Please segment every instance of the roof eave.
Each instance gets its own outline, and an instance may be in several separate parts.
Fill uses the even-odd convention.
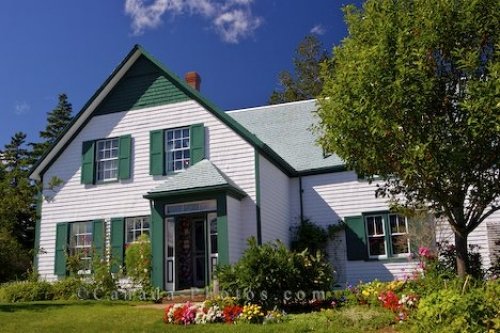
[[[225,192],[239,200],[248,195],[245,192],[228,184],[224,184],[222,185],[217,185],[200,187],[194,188],[184,189],[169,191],[170,190],[155,192],[149,192],[145,195],[143,195],[143,198],[151,200],[159,199],[163,199],[171,197],[176,197],[209,192]]]
[[[32,167],[29,173],[29,178],[38,181],[40,181],[49,164],[52,159],[60,155],[60,149],[65,145],[66,141],[70,140],[75,132],[79,131],[81,127],[86,121],[93,111],[107,95],[117,82],[121,79],[128,69],[142,53],[142,47],[136,44],[122,61],[113,71],[99,88],[95,92],[82,108],[75,116],[69,124],[65,127],[63,131],[56,140],[38,160]],[[54,152],[57,147],[58,149]],[[82,117],[87,116],[87,118]]]

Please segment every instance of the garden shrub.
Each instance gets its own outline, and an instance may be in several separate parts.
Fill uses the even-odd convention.
[[[53,296],[53,300],[76,300],[80,298],[85,293],[82,293],[79,298],[79,292],[80,288],[84,288],[89,289],[85,283],[81,279],[77,277],[67,277],[56,282],[52,284]]]
[[[255,238],[249,238],[248,247],[239,261],[233,265],[218,267],[216,273],[220,286],[223,291],[252,302],[262,305],[267,309],[277,306],[282,306],[286,303],[313,299],[315,291],[326,291],[330,290],[333,280],[332,270],[322,254],[318,251],[316,255],[310,255],[307,249],[299,253],[290,252],[280,241],[258,245]]]
[[[113,291],[117,290],[117,278],[112,274],[111,269],[112,265],[104,258],[103,258],[94,251],[92,258],[92,273],[91,277],[92,283],[92,289],[96,291],[96,295],[99,297],[107,296],[109,297]]]
[[[151,261],[152,253],[150,239],[146,234],[143,234],[133,243],[128,246],[126,250],[125,258],[126,272],[128,277],[136,284],[140,285],[144,289],[150,288],[151,284],[150,278],[151,272]]]
[[[311,253],[315,253],[319,250],[326,254],[326,247],[329,237],[328,231],[324,228],[312,222],[308,219],[305,219],[290,228],[291,234],[292,232],[291,249],[294,251],[300,252],[306,249],[308,249]]]
[[[459,286],[458,284],[448,285],[448,287],[432,292],[422,297],[413,319],[410,323],[412,332],[480,332],[497,331],[500,329],[499,316],[499,303],[500,291],[497,280],[469,288],[465,285]]]
[[[438,252],[436,265],[435,268],[437,272],[436,273],[450,277],[454,277],[457,273],[456,262],[456,249],[454,245],[446,241],[437,244],[437,252]],[[479,246],[470,244],[468,252],[469,266],[469,274],[477,279],[482,279],[484,276],[484,272],[482,268],[482,258],[480,252],[478,252]]]
[[[36,282],[28,281],[17,281],[3,284],[0,288],[0,302],[12,303],[19,302],[41,301],[53,299],[54,296],[53,291],[53,286],[49,282],[41,281]]]

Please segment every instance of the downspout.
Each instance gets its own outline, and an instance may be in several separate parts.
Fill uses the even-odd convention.
[[[302,176],[299,176],[299,187],[300,205],[300,222],[301,224],[304,220],[303,200],[303,189],[302,180]]]

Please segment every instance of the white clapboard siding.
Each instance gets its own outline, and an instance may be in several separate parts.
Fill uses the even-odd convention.
[[[288,246],[290,239],[290,228],[291,220],[290,213],[291,211],[289,198],[290,186],[290,180],[288,176],[271,163],[265,157],[259,156],[260,194],[260,204],[261,220],[262,242],[274,241],[278,239]]]
[[[476,245],[480,247],[477,250],[481,255],[483,267],[487,269],[491,266],[492,262],[495,258],[496,249],[494,240],[499,236],[495,231],[495,226],[500,226],[500,210],[491,215],[472,232],[468,237],[468,245]],[[445,221],[444,221],[438,225],[438,232],[436,233],[437,241],[440,242],[446,241],[454,245],[454,237],[453,232],[449,224]]]
[[[336,224],[347,216],[356,216],[367,212],[388,210],[388,205],[385,200],[375,198],[375,185],[362,180],[358,180],[356,173],[349,171],[303,177],[302,181],[304,210],[304,217],[315,223],[325,227],[332,224]],[[328,249],[329,259],[336,272],[338,283],[356,283],[360,281],[370,281],[375,279],[384,280],[392,280],[396,278],[401,278],[415,267],[415,262],[405,261],[392,262],[383,260],[377,261],[347,261],[345,238],[343,230],[330,242]]]
[[[65,182],[56,192],[46,191],[44,195],[52,197],[50,201],[44,201],[42,211],[40,245],[44,252],[39,257],[39,274],[49,280],[54,280],[54,262],[55,228],[57,223],[133,216],[150,215],[150,202],[142,197],[145,193],[165,181],[166,177],[149,176],[149,133],[153,130],[187,126],[198,123],[203,123],[207,129],[207,157],[249,195],[240,202],[242,220],[251,219],[255,220],[255,187],[254,148],[195,101],[179,103],[93,117],[47,171],[44,176],[45,183],[55,175]],[[86,186],[80,183],[82,141],[116,137],[128,134],[132,135],[132,172],[131,179],[112,183]]]

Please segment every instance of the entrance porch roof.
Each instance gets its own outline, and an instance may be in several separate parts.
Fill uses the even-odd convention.
[[[243,198],[247,195],[237,184],[214,165],[213,163],[205,159],[183,171],[175,174],[167,178],[165,182],[149,191],[144,197],[148,199],[152,199],[191,194],[215,191],[225,191],[229,194],[239,199]]]

